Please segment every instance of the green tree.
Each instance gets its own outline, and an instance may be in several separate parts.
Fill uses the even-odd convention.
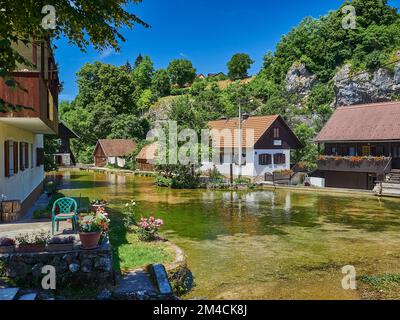
[[[170,62],[170,63],[167,70],[172,84],[175,84],[182,88],[187,83],[191,84],[194,80],[196,76],[196,70],[193,66],[191,61],[183,59],[178,59]]]
[[[77,78],[79,93],[75,102],[77,106],[91,110],[94,105],[106,104],[115,109],[117,113],[130,113],[137,114],[136,102],[132,93],[134,92],[135,88],[132,78],[128,72],[127,73],[123,67],[117,67],[112,65],[96,62],[92,64],[86,64],[77,74]]]
[[[139,88],[142,90],[147,89],[151,86],[154,73],[154,66],[152,61],[150,57],[149,56],[145,56],[133,71],[133,78],[137,88]]]
[[[150,89],[146,89],[141,92],[139,97],[137,101],[138,110],[140,111],[140,115],[143,116],[144,112],[148,110],[150,107],[155,101],[153,93]]]
[[[303,162],[307,166],[309,170],[313,170],[317,167],[316,162],[317,162],[318,150],[317,146],[313,143],[313,139],[314,139],[316,135],[316,131],[312,128],[303,123],[296,126],[293,131],[299,139],[301,143],[305,146],[299,150],[294,150],[292,153],[294,163],[295,162]]]
[[[45,135],[44,138],[44,155],[45,153],[44,160],[44,168],[46,172],[53,171],[58,169],[58,167],[54,159],[54,154],[57,153],[59,145],[58,143],[58,139],[56,136],[50,135]]]
[[[171,88],[169,76],[167,70],[163,69],[160,69],[156,71],[152,80],[152,90],[161,97],[168,96],[171,92]]]
[[[120,114],[115,117],[111,125],[111,133],[106,138],[113,139],[133,139],[139,141],[145,139],[146,135],[150,128],[149,121],[145,118],[139,118],[133,115]]]
[[[24,43],[30,42],[32,38],[39,39],[46,37],[57,39],[65,36],[70,42],[76,44],[83,52],[91,43],[96,50],[111,47],[118,51],[120,49],[119,42],[126,40],[118,29],[125,27],[132,30],[137,23],[148,28],[148,25],[134,14],[127,11],[127,4],[140,2],[142,0],[111,0],[103,1],[81,0],[77,3],[73,1],[45,0],[32,1],[28,0],[2,0],[0,15],[0,76],[4,77],[16,68],[16,63],[18,62],[30,65],[13,47],[13,43],[20,41]],[[51,5],[55,7],[57,20],[54,30],[45,30],[41,24],[45,16],[41,12],[44,5]]]
[[[248,77],[248,71],[251,66],[254,62],[250,57],[248,54],[240,53],[238,53],[234,55],[233,56],[227,65],[229,70],[228,75],[231,80],[237,80],[244,79]]]
[[[140,65],[143,60],[143,57],[140,52],[139,54],[135,60],[134,67],[135,68],[136,68]]]

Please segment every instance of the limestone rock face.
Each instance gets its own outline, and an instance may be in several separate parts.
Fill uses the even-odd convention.
[[[392,101],[393,95],[400,94],[400,63],[395,66],[394,73],[384,69],[379,69],[372,74],[367,72],[358,74],[353,76],[349,64],[344,65],[337,73],[333,79],[334,87],[336,94],[336,102],[334,103],[336,107],[358,104]]]
[[[286,90],[290,93],[295,94],[299,94],[302,98],[308,95],[312,87],[317,81],[317,76],[306,69],[305,65],[297,62],[295,62],[289,70],[286,76],[285,83],[286,81]]]

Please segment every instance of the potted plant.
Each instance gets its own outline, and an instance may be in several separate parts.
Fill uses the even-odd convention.
[[[1,237],[0,240],[0,254],[11,253],[13,253],[15,250],[15,240],[10,238],[5,237]]]
[[[105,210],[108,203],[105,199],[96,199],[92,201],[90,205],[90,209],[94,212],[98,212],[96,211],[100,208],[103,208]]]
[[[24,234],[21,234],[15,238],[18,243],[18,251],[21,252],[41,252],[45,251],[46,245],[47,243],[50,239],[50,233],[45,231],[40,231],[40,232],[29,234],[28,233]]]
[[[158,232],[159,228],[163,226],[164,222],[160,219],[155,219],[154,217],[151,217],[147,218],[142,218],[139,224],[138,234],[139,240],[144,241],[152,241],[157,240],[159,239]]]
[[[81,216],[79,222],[79,234],[83,249],[87,249],[88,250],[97,248],[101,235],[107,233],[109,225],[110,220],[103,214],[93,214],[92,213],[85,215]]]
[[[74,236],[70,236],[68,237],[54,237],[48,242],[47,247],[47,251],[51,252],[64,251],[72,251],[74,248],[75,237]]]

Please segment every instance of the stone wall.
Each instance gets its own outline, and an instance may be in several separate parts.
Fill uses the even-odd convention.
[[[43,266],[48,265],[54,266],[56,270],[56,284],[57,288],[73,287],[86,288],[94,287],[100,285],[105,286],[114,284],[114,274],[112,266],[112,259],[111,246],[107,243],[94,250],[80,250],[57,252],[23,253],[0,254],[0,277],[3,277],[8,282],[22,286],[39,288],[44,274],[41,273]]]

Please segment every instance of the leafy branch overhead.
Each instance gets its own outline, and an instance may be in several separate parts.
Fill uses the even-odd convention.
[[[1,8],[0,15],[0,69],[3,74],[15,70],[17,63],[29,64],[20,54],[13,49],[12,44],[18,41],[28,44],[33,38],[38,39],[49,36],[53,39],[58,39],[65,36],[71,44],[75,44],[84,52],[91,43],[96,50],[102,50],[110,47],[118,51],[120,47],[119,43],[126,41],[119,30],[123,27],[133,29],[135,25],[150,26],[134,14],[125,10],[130,3],[137,4],[143,0],[104,0],[100,1],[84,0],[2,0],[0,4]],[[54,30],[44,30],[41,25],[43,17],[42,8],[47,5],[51,5],[55,7],[57,23]]]

